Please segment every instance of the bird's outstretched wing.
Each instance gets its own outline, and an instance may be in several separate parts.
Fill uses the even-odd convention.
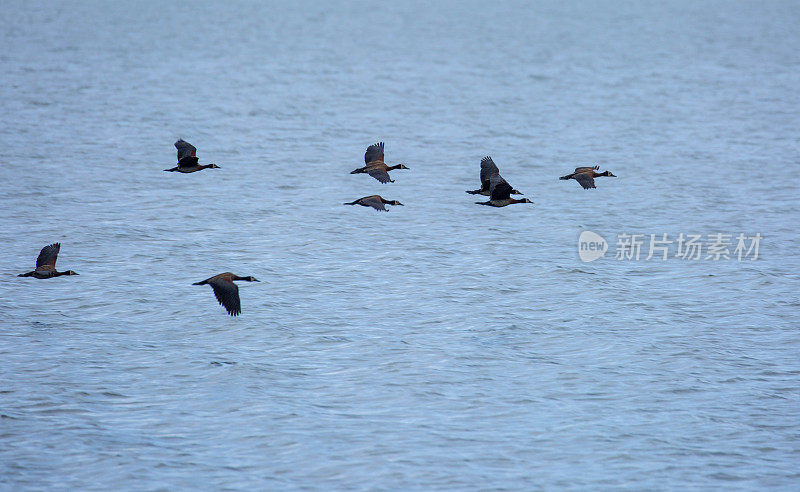
[[[366,164],[377,161],[382,162],[384,161],[384,142],[379,142],[369,146],[365,153],[364,159]]]
[[[504,200],[509,199],[513,189],[503,178],[498,175],[491,178],[491,187],[490,200]]]
[[[367,170],[367,173],[382,183],[393,182],[390,177],[387,171],[383,169],[379,168],[372,168]]]
[[[36,263],[36,268],[38,269],[44,266],[49,266],[55,268],[57,257],[60,250],[60,243],[54,243],[42,248],[37,258]]]
[[[380,198],[376,196],[366,197],[360,201],[365,205],[371,206],[378,211],[388,211],[383,202]]]
[[[241,307],[238,286],[231,280],[222,278],[224,279],[215,279],[208,282],[211,286],[218,301],[227,311],[232,316],[238,316],[241,312]]]
[[[578,181],[584,189],[596,188],[595,184],[594,179],[588,172],[584,173],[579,173],[574,175],[574,179]]]
[[[488,190],[490,185],[489,181],[491,177],[499,174],[499,168],[495,164],[490,156],[485,156],[481,161],[481,165],[480,180],[481,178],[482,189]]]
[[[196,148],[192,145],[182,139],[180,139],[173,144],[177,150],[177,159],[179,163],[182,160],[186,157],[196,157]]]

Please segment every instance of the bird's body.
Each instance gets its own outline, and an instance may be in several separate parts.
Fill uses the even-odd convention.
[[[241,277],[229,272],[225,272],[214,276],[200,282],[193,283],[193,285],[210,285],[220,305],[222,305],[231,316],[238,316],[241,312],[241,308],[238,287],[233,281],[243,281],[258,282],[258,280],[251,276],[247,277]]]
[[[599,166],[594,166],[592,167],[579,167],[571,174],[560,177],[559,179],[564,180],[575,179],[585,189],[589,189],[596,188],[594,178],[602,176],[615,177],[609,170],[598,174]]]
[[[365,173],[368,174],[382,183],[393,182],[388,173],[390,170],[401,169],[409,169],[403,164],[399,164],[392,166],[388,166],[384,161],[384,142],[379,142],[368,147],[365,153],[365,166],[351,171],[351,174]]]
[[[359,199],[352,202],[344,203],[346,205],[359,205],[367,207],[372,207],[379,211],[388,211],[384,204],[394,205],[398,205],[403,206],[403,204],[396,200],[389,201],[385,199],[378,195],[373,195],[371,196],[363,197]]]
[[[178,166],[168,169],[163,170],[166,171],[172,172],[191,173],[205,169],[215,169],[220,167],[215,164],[200,165],[198,162],[198,158],[196,155],[196,148],[192,145],[180,138],[174,145],[176,147],[177,151]]]
[[[503,207],[511,204],[520,203],[533,203],[530,199],[526,198],[520,199],[515,199],[510,197],[513,190],[511,186],[498,174],[490,178],[490,190],[491,188],[490,200],[485,202],[474,202],[478,204],[496,207]]]
[[[495,164],[490,156],[486,156],[481,161],[481,173],[480,171],[481,188],[476,190],[467,190],[466,193],[473,194],[478,194],[486,196],[491,196],[491,178],[494,176],[499,176],[499,169]],[[522,194],[518,190],[512,189],[511,194]]]
[[[33,271],[18,275],[18,277],[34,277],[39,279],[43,279],[66,275],[78,275],[75,271],[69,270],[63,272],[59,272],[55,269],[55,265],[60,248],[60,243],[54,243],[44,247],[37,258],[35,271]]]

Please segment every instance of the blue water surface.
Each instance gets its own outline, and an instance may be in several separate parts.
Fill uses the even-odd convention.
[[[800,4],[794,1],[625,2],[291,2],[50,2],[7,0],[0,9],[0,277],[0,488],[7,490],[266,490],[618,490],[797,490],[800,485],[800,274],[797,167],[800,160]],[[758,258],[705,259],[614,259],[619,234],[682,234],[762,235]],[[480,158],[491,154],[506,179],[536,203],[498,208],[475,206]],[[243,314],[227,317],[208,287],[190,284],[226,270],[262,280],[240,285]],[[395,184],[348,173],[361,165],[366,145],[385,140],[387,161],[411,168],[392,172]],[[58,265],[81,275],[45,280],[15,277],[32,269],[41,246],[62,242]],[[180,137],[197,145],[200,161],[222,167],[186,175],[161,171],[176,164],[172,143]],[[597,179],[596,191],[557,178],[577,166],[598,164],[618,177]],[[587,264],[578,259],[578,235],[588,229],[610,242],[607,256]],[[374,193],[405,204],[386,213],[340,204]]]

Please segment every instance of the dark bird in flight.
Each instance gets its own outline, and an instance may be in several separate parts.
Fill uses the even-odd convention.
[[[364,197],[349,203],[343,203],[346,205],[359,205],[367,207],[372,207],[379,211],[388,211],[384,204],[392,205],[396,205],[403,206],[403,204],[396,200],[389,201],[385,199],[378,195],[373,195],[371,196]]]
[[[62,272],[58,272],[55,268],[57,257],[60,250],[60,243],[54,243],[44,247],[37,258],[35,271],[33,271],[18,275],[18,277],[28,277],[32,276],[41,279],[50,278],[65,275],[78,275],[75,271],[69,270]]]
[[[203,170],[208,168],[212,169],[221,168],[215,164],[199,165],[195,147],[182,139],[180,139],[173,144],[177,150],[178,166],[170,169],[165,169],[164,171],[187,173],[191,173]]]
[[[503,207],[511,204],[520,203],[533,203],[529,198],[518,199],[510,198],[513,188],[498,174],[490,178],[490,200],[485,202],[474,202],[477,204],[499,207]]]
[[[365,166],[352,171],[351,174],[366,173],[373,177],[382,183],[395,182],[389,176],[388,171],[396,169],[410,169],[403,164],[399,164],[390,166],[384,163],[384,142],[379,142],[368,147],[365,153]]]
[[[499,169],[495,164],[490,156],[486,156],[481,161],[481,169],[480,174],[481,188],[476,190],[467,190],[466,192],[470,194],[479,194],[489,196],[491,191],[490,188],[490,179],[494,176],[499,176]],[[523,194],[515,189],[512,189],[511,194]]]
[[[605,171],[602,173],[598,173],[599,166],[595,166],[593,167],[579,167],[571,174],[560,177],[559,179],[564,180],[575,179],[585,189],[596,188],[594,178],[602,176],[617,177],[609,171]]]
[[[224,307],[231,316],[238,316],[241,312],[241,307],[238,287],[233,281],[241,281],[258,282],[258,280],[252,276],[245,277],[241,277],[229,272],[225,272],[214,276],[200,282],[193,283],[193,285],[210,285],[220,305]]]

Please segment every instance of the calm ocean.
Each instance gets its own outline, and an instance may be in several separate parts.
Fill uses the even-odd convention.
[[[800,161],[800,4],[796,1],[396,2],[86,2],[5,0],[0,8],[0,277],[0,490],[746,490],[800,489],[800,246],[797,172]],[[535,203],[497,208],[475,206],[480,158],[490,154],[506,179]],[[227,270],[262,282],[241,284],[242,316],[232,319],[217,303],[210,288],[190,284]],[[388,185],[350,171],[362,165],[365,147],[385,140],[387,163],[406,163]],[[651,236],[701,235],[701,259],[648,253]],[[40,248],[60,240],[58,267],[81,275],[45,280],[15,277],[32,269]],[[161,171],[175,165],[175,139],[193,142],[201,161],[222,167],[185,175]],[[598,178],[596,191],[556,179],[577,167],[596,164],[618,176]],[[578,236],[586,230],[602,236],[610,249],[591,263],[578,258]],[[375,193],[406,204],[387,213],[341,204]],[[734,255],[738,235],[761,236],[758,255]],[[706,258],[714,235],[730,240],[728,258]],[[625,235],[642,235],[641,256],[619,254]]]

